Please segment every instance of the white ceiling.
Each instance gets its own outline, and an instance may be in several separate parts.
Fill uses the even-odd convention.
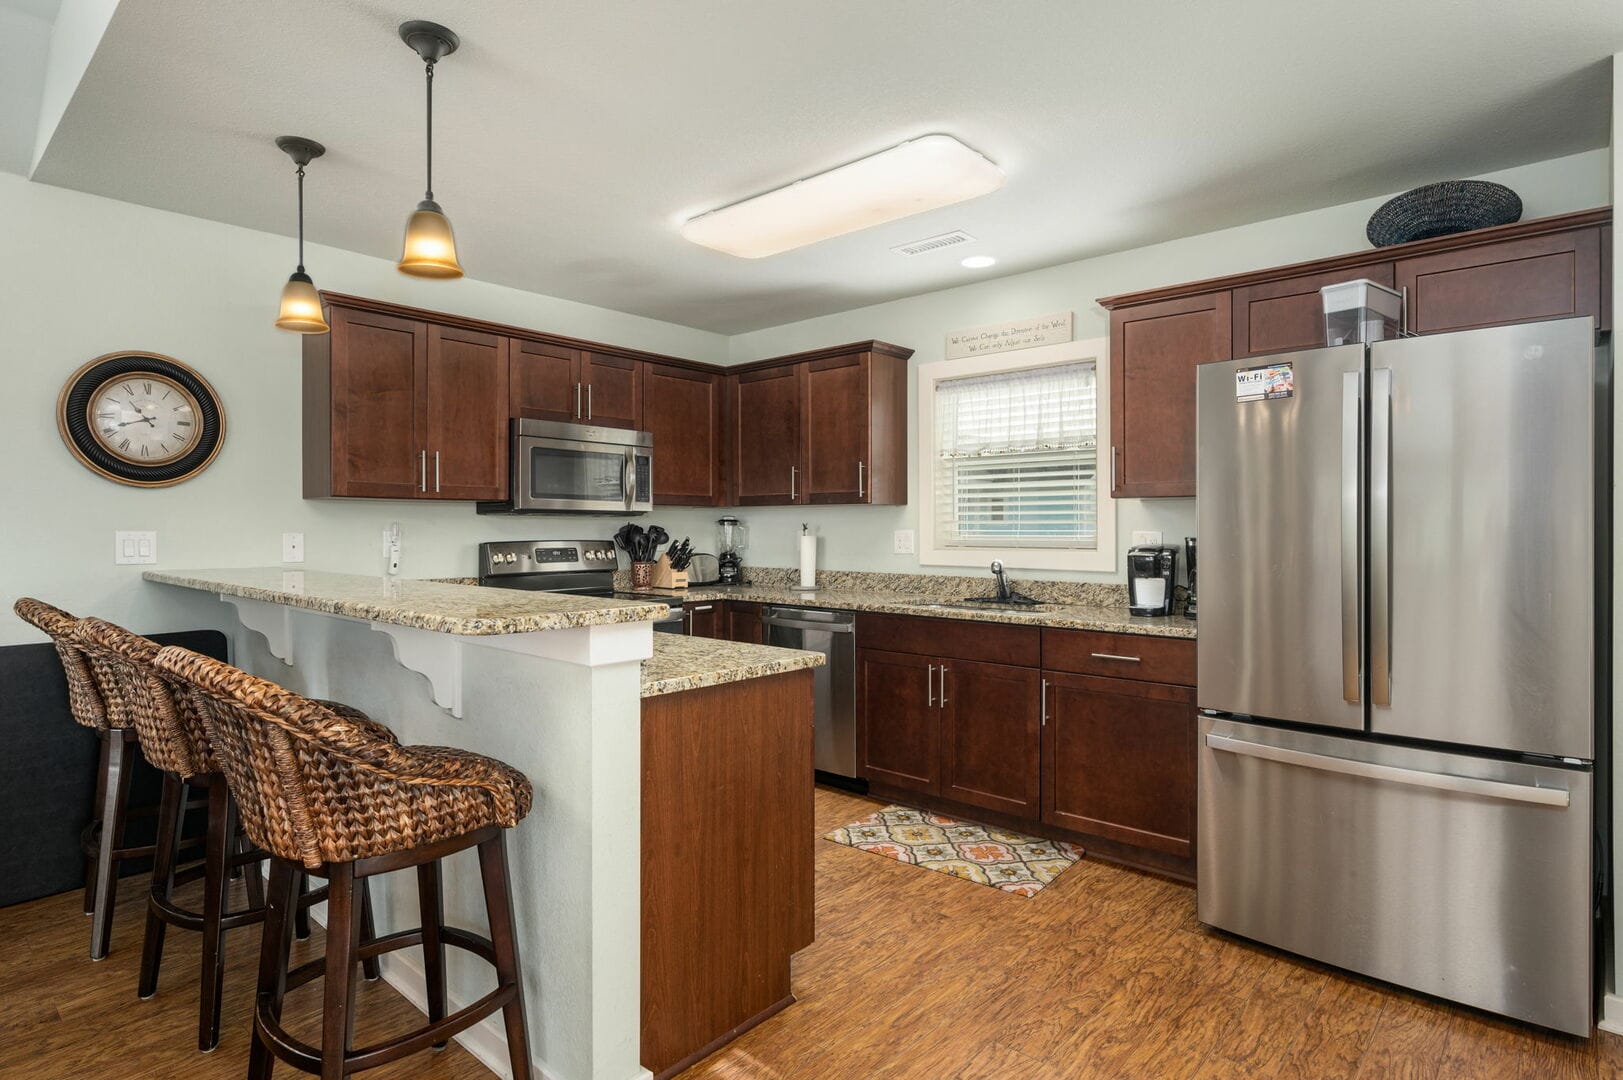
[[[453,3],[436,0],[285,0],[261,5],[196,0],[124,0],[33,175],[36,180],[289,235],[293,226],[291,169],[271,141],[286,132],[323,140],[330,152],[309,170],[310,239],[390,258],[422,185],[422,68],[394,31],[407,17],[450,24],[464,42],[436,77],[436,193],[455,226],[470,276],[720,332],[737,332],[1092,255],[1602,146],[1609,131],[1610,54],[1623,47],[1623,7],[1614,0],[1365,0],[1356,6],[1277,0],[1219,3],[1047,0],[729,0]],[[928,132],[947,132],[1001,164],[1009,179],[994,195],[766,259],[741,260],[683,242],[675,227],[683,219]],[[978,242],[909,259],[890,253],[892,245],[960,227]],[[972,252],[998,256],[994,271],[964,271],[958,261]]]

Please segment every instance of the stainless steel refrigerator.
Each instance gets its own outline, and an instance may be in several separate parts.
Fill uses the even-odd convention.
[[[1205,364],[1198,372],[1198,534],[1202,552],[1198,668],[1198,912],[1202,922],[1359,973],[1563,1031],[1589,1036],[1595,992],[1596,871],[1597,728],[1604,729],[1608,665],[1596,639],[1609,617],[1610,364],[1587,317]]]

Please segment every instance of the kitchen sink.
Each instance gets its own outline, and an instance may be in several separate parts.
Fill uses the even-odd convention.
[[[984,611],[1007,613],[1038,612],[1044,609],[1044,605],[989,602],[931,602],[911,605],[920,608],[935,610]]]

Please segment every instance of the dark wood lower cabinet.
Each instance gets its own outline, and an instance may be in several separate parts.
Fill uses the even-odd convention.
[[[1195,815],[1195,694],[1190,687],[1046,672],[1047,707],[1043,734],[1045,766],[1042,820],[1053,825],[1180,857],[1193,856]]]
[[[722,638],[724,625],[722,615],[723,602],[719,601],[699,601],[684,604],[685,631],[689,636],[709,638]]]
[[[941,719],[935,692],[936,662],[932,657],[859,648],[857,655],[857,694],[862,740],[862,758],[866,776],[871,782],[916,792],[940,795],[942,770]]]
[[[942,795],[962,803],[1031,818],[1039,816],[1041,760],[1040,727],[1040,672],[1031,668],[953,660],[938,664],[937,689],[942,698]]]
[[[731,641],[758,644],[764,644],[765,629],[762,619],[763,615],[762,606],[756,603],[729,601],[723,606],[723,620],[727,631],[722,636]]]

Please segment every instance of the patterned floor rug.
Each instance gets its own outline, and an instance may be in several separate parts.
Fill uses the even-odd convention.
[[[1079,845],[1047,840],[898,805],[890,805],[826,835],[827,840],[1030,898],[1077,862],[1085,852]]]

